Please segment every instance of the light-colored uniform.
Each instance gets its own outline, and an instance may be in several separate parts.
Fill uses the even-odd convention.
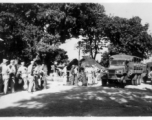
[[[88,79],[88,84],[92,84],[93,81],[93,77],[92,73],[93,71],[91,67],[87,67],[85,71],[86,73],[86,75]]]
[[[2,64],[0,64],[0,94],[2,91],[3,82],[2,75]]]
[[[29,84],[28,91],[31,92],[32,92],[33,89],[35,92],[35,88],[34,77],[32,74],[33,70],[33,65],[31,63],[28,67],[28,78]]]
[[[63,84],[66,85],[67,83],[67,67],[66,65],[63,69]]]
[[[14,92],[15,92],[15,74],[16,72],[15,65],[9,64],[11,65],[8,65],[9,78],[11,86],[11,91]]]
[[[8,66],[7,65],[2,63],[1,67],[2,69],[2,76],[4,87],[3,91],[5,95],[6,93],[7,95],[8,90],[9,76]]]

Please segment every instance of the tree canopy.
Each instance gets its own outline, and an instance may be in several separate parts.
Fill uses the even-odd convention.
[[[20,58],[20,59],[28,61],[32,59],[37,55],[45,61],[44,59],[50,55],[50,53],[58,54],[57,57],[59,54],[62,55],[55,60],[60,61],[59,58],[66,59],[68,58],[65,51],[60,49],[57,47],[60,41],[64,43],[66,33],[63,37],[61,32],[56,30],[62,30],[63,32],[63,29],[59,29],[57,25],[60,23],[61,26],[61,21],[64,17],[64,13],[59,11],[63,5],[64,4],[0,4],[0,36],[4,41],[0,43],[2,47],[1,48],[1,56],[2,56],[9,59]],[[63,54],[65,55],[63,58]]]
[[[17,59],[28,61],[38,56],[40,60],[49,64],[55,61],[62,62],[66,61],[68,58],[65,51],[57,47],[68,39],[73,37],[77,38],[81,35],[84,37],[83,42],[85,45],[83,51],[86,53],[90,53],[91,57],[95,59],[97,54],[102,50],[102,41],[110,40],[109,53],[111,55],[119,53],[124,53],[136,56],[143,58],[146,58],[152,49],[152,40],[151,35],[147,32],[148,28],[148,24],[142,25],[140,17],[135,17],[128,19],[115,16],[111,17],[107,16],[104,8],[101,4],[93,3],[67,3],[35,4],[6,4],[0,3],[0,38],[4,40],[0,42],[0,51],[1,59],[4,57],[10,59]]]
[[[147,58],[149,53],[151,53],[152,49],[152,37],[149,33],[148,35],[148,24],[142,25],[141,22],[141,18],[137,17],[133,17],[129,19],[117,17],[112,17],[111,20],[108,21],[108,24],[106,24],[105,32],[107,36],[110,40],[111,43],[109,47],[110,55],[121,53],[123,53],[136,56],[143,58]]]

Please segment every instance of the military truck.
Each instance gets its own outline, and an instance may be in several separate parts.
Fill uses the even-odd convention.
[[[105,82],[101,82],[104,83],[103,85],[115,83],[120,83],[123,87],[127,84],[138,85],[140,85],[141,81],[143,81],[143,79],[146,75],[146,65],[141,63],[141,61],[142,59],[138,57],[124,54],[116,54],[118,55],[114,55],[110,57],[109,66],[107,69],[108,73],[106,74],[108,74],[108,78],[106,79],[101,79]]]

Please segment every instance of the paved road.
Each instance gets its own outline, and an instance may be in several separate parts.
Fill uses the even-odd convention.
[[[142,84],[139,86],[128,86],[127,85],[125,89],[120,88],[108,87],[102,87],[98,85],[91,87],[84,87],[68,86],[64,86],[49,82],[48,86],[49,88],[45,90],[35,92],[35,93],[31,94],[26,91],[21,91],[3,96],[4,95],[0,95],[0,116],[152,116],[152,86],[148,84]]]

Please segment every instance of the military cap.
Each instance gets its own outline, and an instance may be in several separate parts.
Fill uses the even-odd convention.
[[[9,61],[7,59],[3,59],[3,63],[5,63]]]

